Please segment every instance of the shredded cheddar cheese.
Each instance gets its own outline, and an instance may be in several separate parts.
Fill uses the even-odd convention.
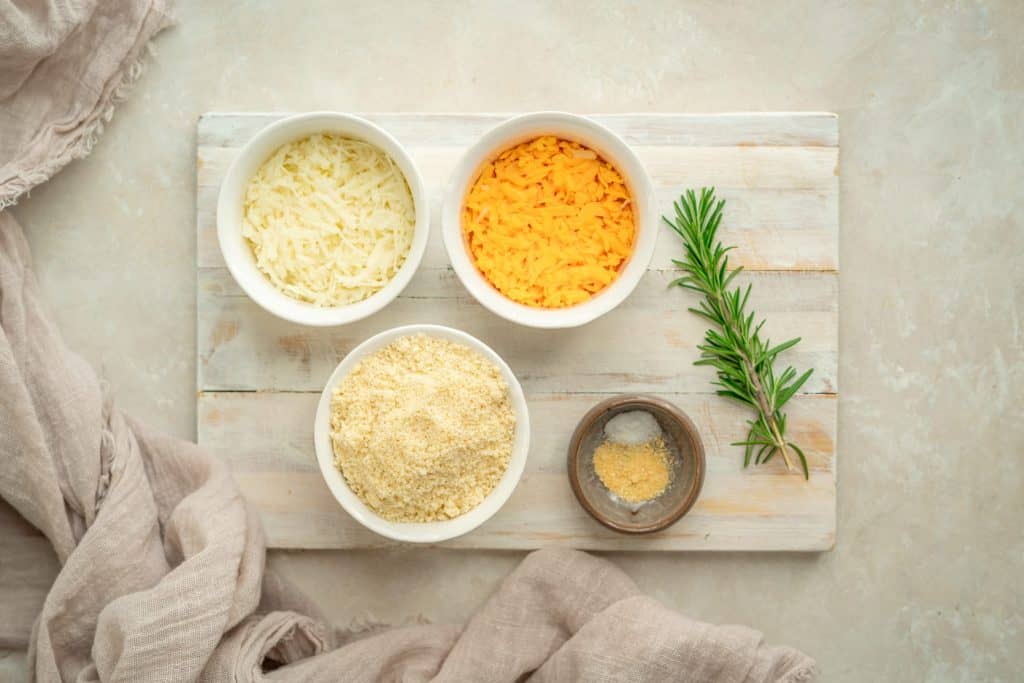
[[[499,291],[512,300],[532,307],[555,308],[572,306],[584,302],[613,282],[631,253],[637,233],[630,194],[620,173],[608,162],[580,143],[545,135],[507,150],[485,165],[467,195],[462,214],[463,233],[477,269]]]

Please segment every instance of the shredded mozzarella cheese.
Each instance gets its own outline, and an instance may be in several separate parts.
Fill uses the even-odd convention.
[[[294,298],[327,308],[360,302],[383,288],[401,268],[411,248],[415,224],[415,209],[410,189],[400,168],[384,151],[366,142],[328,134],[318,134],[281,146],[256,172],[245,192],[242,234],[253,250],[258,268],[281,291]]]

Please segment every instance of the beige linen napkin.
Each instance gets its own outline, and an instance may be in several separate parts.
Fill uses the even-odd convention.
[[[153,35],[170,24],[165,0],[117,1],[84,0],[0,0],[0,209],[16,202],[19,196],[48,179],[72,160],[87,155],[106,122],[111,118],[114,106],[141,73],[143,53]]]
[[[30,672],[39,681],[523,681],[807,681],[815,676],[814,662],[797,650],[765,646],[759,633],[743,627],[708,625],[683,618],[640,594],[635,585],[610,563],[570,550],[545,550],[530,555],[465,627],[430,625],[371,631],[338,631],[327,626],[313,603],[264,569],[265,546],[259,521],[244,501],[225,465],[194,445],[157,434],[120,412],[85,361],[66,348],[44,309],[33,275],[24,234],[9,212],[0,212],[0,497],[46,536],[62,566],[28,635],[0,629],[8,647],[28,641]],[[122,88],[137,75],[139,53],[167,19],[160,2],[65,2],[13,4],[0,2],[0,206],[8,204],[73,158],[86,153]],[[24,538],[0,525],[0,582],[5,581],[3,557]],[[26,623],[11,612],[27,608],[15,601],[1,605],[10,623]],[[19,587],[0,583],[1,595]]]

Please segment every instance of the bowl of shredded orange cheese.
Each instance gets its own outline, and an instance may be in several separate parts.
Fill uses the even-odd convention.
[[[610,311],[631,293],[646,271],[653,253],[657,228],[650,180],[636,155],[618,135],[589,118],[565,113],[538,113],[516,117],[497,126],[466,152],[454,173],[446,195],[443,210],[443,239],[454,269],[470,293],[487,308],[506,319],[531,327],[558,328],[580,326]]]

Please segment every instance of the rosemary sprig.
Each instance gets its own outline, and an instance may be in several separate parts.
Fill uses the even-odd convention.
[[[799,337],[774,346],[759,336],[764,320],[754,325],[755,312],[746,310],[752,287],[729,289],[729,285],[743,269],[728,270],[728,253],[734,246],[723,247],[716,235],[722,216],[724,200],[715,201],[714,188],[702,188],[699,200],[693,190],[687,190],[675,204],[675,221],[663,218],[683,240],[686,258],[672,262],[686,273],[671,283],[704,295],[698,308],[688,309],[715,325],[705,333],[704,344],[697,346],[702,355],[695,365],[708,365],[717,369],[717,394],[734,399],[753,408],[758,416],[748,422],[750,429],[745,440],[731,445],[744,446],[744,467],[767,462],[780,452],[790,472],[795,471],[790,451],[798,456],[805,479],[809,478],[807,460],[802,450],[794,443],[786,439],[786,416],[781,410],[813,373],[810,369],[798,377],[796,370],[789,366],[776,378],[773,365],[778,354],[796,345]]]

